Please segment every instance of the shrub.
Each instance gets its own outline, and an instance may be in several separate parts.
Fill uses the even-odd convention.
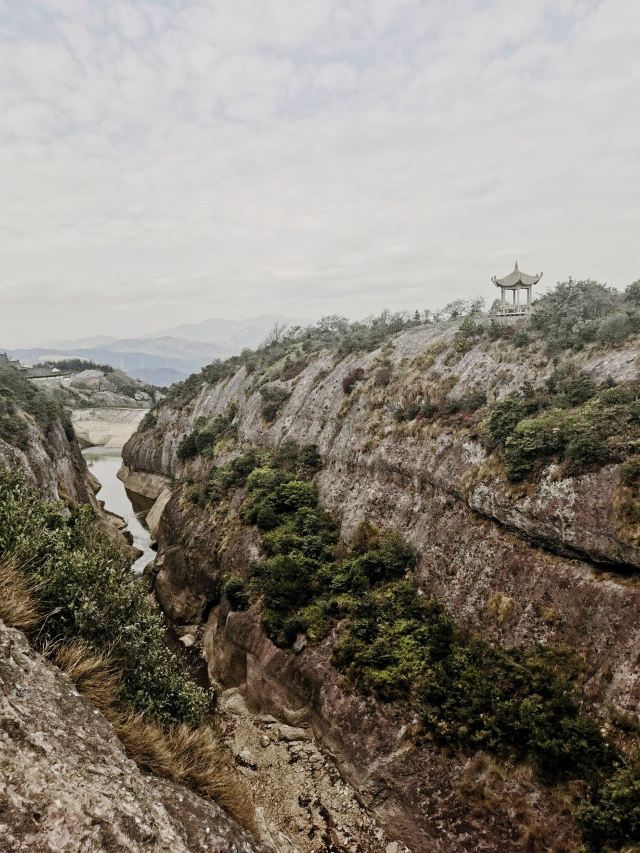
[[[537,464],[547,460],[559,452],[563,446],[563,437],[558,410],[553,410],[537,417],[520,421],[513,432],[507,439],[505,445],[505,467],[508,478],[513,481],[518,481],[529,475]]]
[[[503,446],[518,424],[526,415],[527,411],[523,401],[523,394],[511,393],[498,402],[492,407],[487,423],[487,428],[489,439],[489,443],[491,447]]]
[[[531,341],[531,339],[525,329],[516,329],[511,337],[511,343],[516,347],[520,348],[524,348],[528,346]]]
[[[265,421],[269,424],[273,423],[277,417],[281,408],[291,395],[291,393],[285,389],[275,386],[267,386],[260,389],[260,393],[262,398],[261,409],[261,414]]]
[[[491,449],[503,447],[505,467],[509,479],[516,481],[528,476],[553,458],[565,463],[568,474],[579,474],[622,459],[640,449],[640,392],[636,383],[627,383],[598,390],[588,375],[570,366],[554,372],[547,383],[547,394],[526,386],[518,393],[512,394],[495,404],[484,424],[486,445]]]
[[[191,433],[187,434],[178,447],[177,456],[182,461],[196,456],[215,447],[218,441],[225,436],[235,436],[236,432],[231,422],[236,412],[234,410],[224,415],[217,415],[210,419],[203,417],[198,418]]]
[[[248,608],[249,604],[249,594],[245,583],[243,579],[235,575],[231,575],[224,580],[222,587],[222,592],[227,598],[232,609],[235,610],[244,610]]]
[[[16,368],[9,364],[1,364],[0,369],[0,437],[9,443],[25,449],[27,444],[28,434],[26,423],[20,412],[25,413],[33,418],[40,429],[46,434],[56,421],[63,421],[62,406],[48,398],[31,384]]]
[[[574,365],[570,363],[555,370],[546,382],[546,387],[556,399],[552,402],[556,405],[578,406],[595,396],[597,392],[597,387],[592,377],[583,371],[576,369]]]
[[[398,405],[393,412],[393,417],[397,422],[410,421],[416,418],[420,414],[421,408],[416,402],[412,402],[405,405]]]
[[[622,479],[624,484],[632,488],[637,488],[640,484],[640,458],[634,457],[625,462],[621,467]]]
[[[138,428],[140,432],[152,429],[157,426],[157,413],[153,410],[148,410],[142,419]]]
[[[342,381],[342,387],[345,394],[350,394],[356,384],[364,378],[364,370],[361,368],[354,368],[346,374]]]
[[[460,412],[473,412],[480,408],[486,404],[486,394],[480,387],[474,387],[455,397],[449,397],[446,402],[446,413],[453,414]]]
[[[628,314],[621,312],[617,312],[601,320],[597,330],[597,339],[601,342],[610,345],[615,345],[625,340],[635,330],[635,326]]]
[[[586,803],[578,809],[578,819],[590,851],[594,852],[618,850],[622,848],[628,849],[627,844],[640,842],[640,767],[623,767],[614,775],[597,786]]]
[[[377,370],[374,376],[374,385],[378,387],[386,387],[390,384],[392,376],[392,371],[390,365],[382,365]]]
[[[569,472],[574,473],[580,473],[594,467],[599,467],[607,462],[610,457],[609,448],[596,429],[581,425],[577,428],[566,430],[567,440],[564,457],[568,464]]]
[[[182,721],[196,724],[209,709],[209,697],[191,679],[179,660],[166,645],[164,624],[158,611],[147,601],[146,592],[131,573],[128,556],[119,550],[99,528],[89,507],[80,507],[68,517],[61,506],[44,501],[15,476],[0,472],[0,559],[11,560],[24,571],[29,583],[35,585],[42,612],[48,614],[39,633],[39,642],[76,638],[84,640],[95,651],[108,650],[123,672],[119,696],[137,710],[150,713],[162,722]]]
[[[460,632],[436,601],[421,598],[412,582],[404,579],[382,588],[375,588],[354,600],[353,619],[346,624],[335,651],[334,662],[363,690],[385,700],[405,699],[418,711],[424,726],[441,742],[488,749],[501,755],[532,758],[550,778],[587,775],[611,769],[613,754],[603,740],[596,722],[580,712],[580,701],[572,686],[576,671],[570,660],[539,645],[530,650],[502,649]]]
[[[281,381],[287,381],[292,379],[299,375],[308,365],[308,359],[302,358],[296,359],[288,356],[283,367],[279,377]]]
[[[567,349],[579,349],[589,342],[598,340],[607,345],[615,345],[639,330],[640,322],[634,285],[630,286],[624,295],[595,281],[569,281],[558,284],[556,289],[546,294],[537,300],[528,325],[530,331],[545,340],[549,353],[557,353]]]

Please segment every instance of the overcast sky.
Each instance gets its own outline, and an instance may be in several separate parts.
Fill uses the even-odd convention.
[[[357,317],[385,308],[439,307],[459,295],[494,295],[490,277],[511,271],[515,257],[526,272],[544,271],[547,286],[567,277],[590,277],[621,287],[640,277],[640,2],[633,0],[135,0],[0,0],[0,344],[15,345],[102,333],[126,336],[215,316],[237,318],[265,312],[314,318],[331,312]]]

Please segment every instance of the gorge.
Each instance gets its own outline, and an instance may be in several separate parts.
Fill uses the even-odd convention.
[[[249,830],[257,846],[288,853],[631,850],[638,834],[637,773],[639,683],[637,617],[640,589],[639,338],[632,331],[613,344],[597,340],[551,353],[545,328],[531,321],[525,334],[479,313],[434,322],[411,318],[350,326],[333,321],[283,335],[253,352],[214,364],[174,388],[145,415],[123,448],[84,449],[49,425],[46,442],[57,441],[66,463],[36,464],[55,444],[35,448],[35,432],[25,448],[4,451],[50,497],[66,497],[73,523],[76,505],[98,501],[128,523],[134,546],[144,549],[131,575],[132,553],[122,563],[108,545],[90,551],[93,534],[81,540],[81,589],[96,589],[74,618],[83,642],[117,637],[129,702],[183,724],[213,726],[224,745],[221,772],[240,793],[217,801]],[[75,566],[40,553],[63,598],[73,589]],[[0,494],[8,553],[15,555],[21,535]],[[29,506],[18,486],[2,486],[15,507]],[[163,655],[176,651],[192,687]],[[148,620],[158,626],[142,645],[134,638]],[[210,691],[214,712],[204,711],[204,691]]]

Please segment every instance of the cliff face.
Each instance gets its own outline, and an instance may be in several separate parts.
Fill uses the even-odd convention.
[[[38,488],[45,496],[52,500],[62,499],[68,504],[86,503],[94,500],[88,472],[77,441],[68,438],[60,419],[56,419],[45,434],[31,419],[25,418],[27,433],[27,439],[20,448],[0,438],[0,466],[10,470],[21,470],[27,481]]]
[[[323,504],[339,516],[346,538],[365,519],[384,528],[397,528],[419,551],[417,578],[424,591],[439,598],[454,618],[489,639],[508,646],[541,641],[568,644],[585,660],[583,688],[599,702],[637,715],[640,692],[636,663],[640,649],[640,629],[635,618],[640,602],[640,549],[636,531],[621,514],[621,466],[609,465],[580,476],[567,476],[559,466],[549,465],[535,481],[511,485],[494,457],[488,456],[472,418],[398,422],[393,413],[437,386],[454,399],[481,388],[491,403],[528,382],[540,388],[554,369],[539,349],[520,350],[501,341],[476,345],[464,354],[455,353],[456,326],[422,328],[401,333],[381,350],[341,359],[329,351],[316,355],[294,379],[272,383],[291,392],[271,425],[264,423],[256,378],[243,369],[213,385],[203,383],[194,399],[181,408],[165,404],[157,411],[157,426],[133,436],[122,454],[129,473],[174,479],[173,494],[160,521],[157,596],[172,619],[184,622],[208,619],[206,647],[211,673],[229,684],[247,683],[249,700],[275,713],[307,719],[384,822],[414,850],[511,850],[523,830],[514,803],[525,802],[529,820],[544,825],[572,849],[570,824],[532,783],[509,773],[501,780],[500,808],[477,802],[476,817],[469,815],[469,793],[477,768],[471,759],[453,757],[431,747],[412,747],[403,739],[413,720],[395,707],[372,706],[347,690],[328,662],[328,650],[321,645],[296,653],[275,649],[260,630],[256,613],[230,613],[209,606],[222,571],[241,572],[258,553],[258,543],[234,520],[234,506],[225,519],[189,502],[187,478],[196,481],[207,464],[200,459],[181,464],[176,450],[198,418],[222,414],[234,403],[239,441],[273,448],[286,439],[318,446],[324,464],[316,479]],[[598,382],[636,379],[637,343],[612,350],[587,349],[569,360]],[[345,378],[359,367],[363,375],[348,395],[342,388]],[[383,386],[375,378],[381,365],[392,377]]]
[[[70,681],[31,649],[23,634],[0,623],[0,712],[2,719],[0,735],[0,761],[3,769],[0,779],[0,849],[17,853],[32,851],[118,851],[169,850],[179,853],[227,853],[233,851],[248,853],[262,849],[214,803],[202,800],[183,787],[142,774],[128,758],[107,721],[79,695]]]

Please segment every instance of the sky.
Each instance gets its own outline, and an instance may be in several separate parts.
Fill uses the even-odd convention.
[[[210,317],[239,318],[267,312],[313,318],[336,312],[356,319],[378,311],[441,307],[456,297],[495,296],[491,276],[509,273],[516,258],[525,272],[543,272],[546,287],[566,278],[593,278],[621,288],[640,277],[640,2],[633,0],[177,0],[0,0],[0,345],[16,346],[96,334],[131,336]]]

